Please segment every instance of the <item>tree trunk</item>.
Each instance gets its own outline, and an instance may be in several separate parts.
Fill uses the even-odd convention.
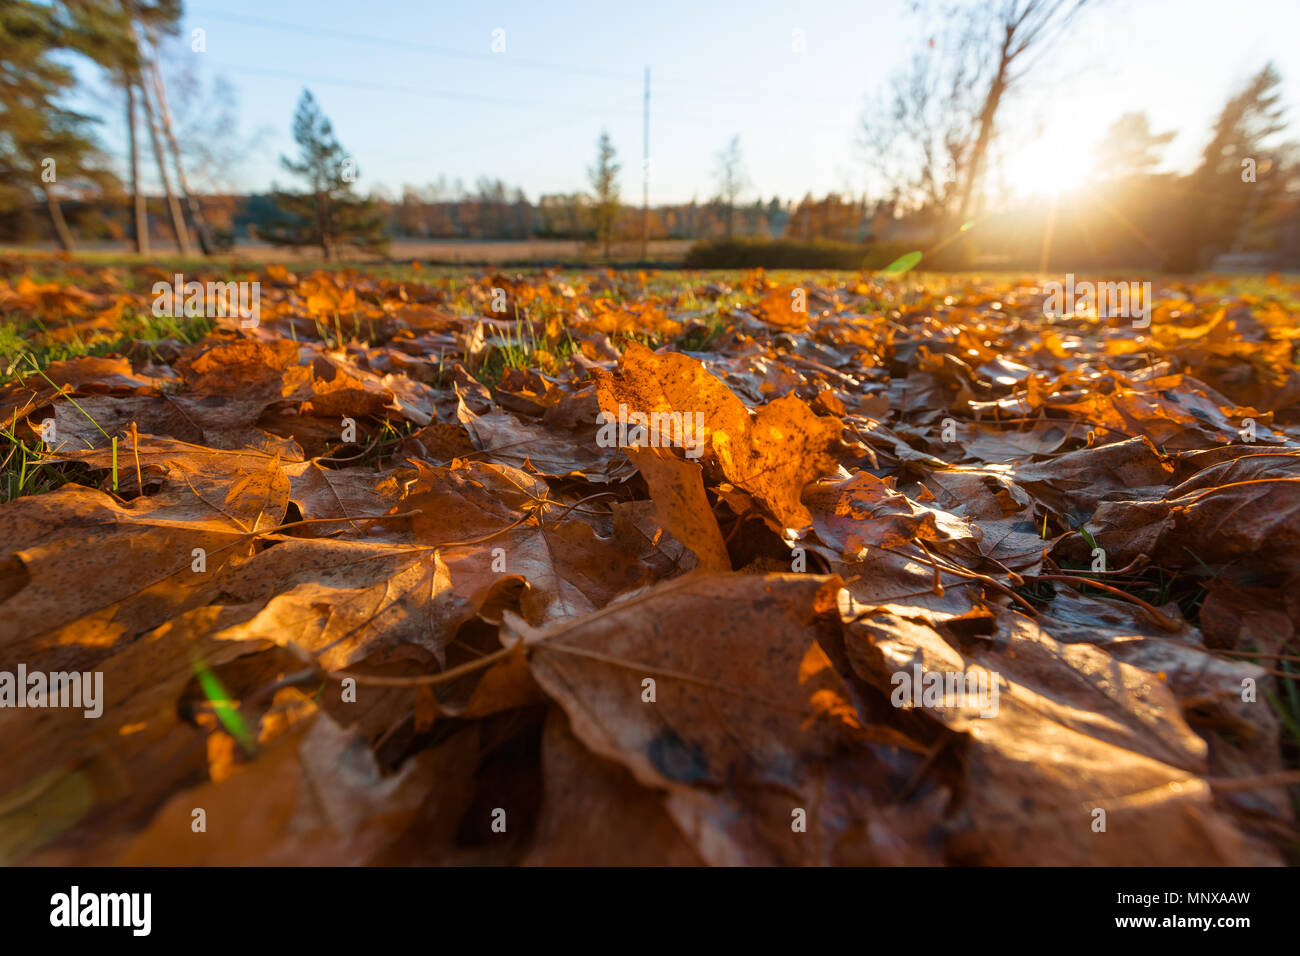
[[[166,164],[154,108],[150,100],[146,86],[141,78],[140,92],[155,157],[169,210],[173,230],[181,255],[186,258],[192,257],[193,253],[189,238],[188,231],[180,204],[172,188]]]
[[[147,69],[151,77],[162,127],[174,162],[178,184],[193,222],[201,251],[204,256],[211,256],[212,249],[205,220],[198,200],[190,189],[184,171],[180,149],[175,135],[161,74],[156,62],[157,42],[151,27],[148,31],[150,42],[156,57],[147,61]]]
[[[1249,190],[1249,198],[1238,222],[1233,242],[1228,251],[1233,254],[1238,254],[1243,252],[1257,213],[1259,205],[1260,190],[1257,185]]]
[[[333,244],[329,218],[328,197],[325,192],[317,191],[317,214],[319,241],[325,261],[333,261]]]
[[[1006,89],[1007,74],[1010,64],[1010,51],[1015,29],[1008,25],[1000,52],[998,69],[992,82],[979,118],[979,131],[972,150],[957,212],[957,221],[948,223],[949,228],[963,224],[968,220],[975,186],[982,174],[986,156],[991,140],[996,113]]]
[[[125,86],[127,97],[127,126],[129,146],[130,178],[134,223],[134,244],[136,253],[143,256],[149,255],[149,231],[146,201],[140,189],[138,147],[135,118],[136,114],[134,85],[128,77]]]
[[[60,204],[57,198],[49,187],[43,185],[43,190],[56,236],[63,250],[69,252],[73,251],[74,243],[72,234],[63,215]]]

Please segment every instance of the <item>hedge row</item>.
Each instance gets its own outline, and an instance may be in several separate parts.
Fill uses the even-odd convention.
[[[908,254],[921,250],[916,244],[892,241],[859,244],[818,240],[807,241],[786,239],[770,240],[733,239],[697,242],[688,251],[683,263],[687,269],[800,269],[881,270]],[[948,270],[972,268],[975,252],[968,241],[949,244],[936,254],[924,256],[916,265],[917,269]]]
[[[891,242],[859,244],[818,240],[808,241],[781,239],[777,240],[720,240],[699,242],[693,245],[685,257],[684,266],[689,269],[836,269],[851,270],[883,268],[916,248],[903,243]]]

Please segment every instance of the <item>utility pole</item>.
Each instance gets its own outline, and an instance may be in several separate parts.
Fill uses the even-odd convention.
[[[648,197],[650,158],[649,143],[650,69],[648,64],[645,68],[644,102],[643,113],[643,197],[641,223],[641,259],[644,264],[648,259]]]

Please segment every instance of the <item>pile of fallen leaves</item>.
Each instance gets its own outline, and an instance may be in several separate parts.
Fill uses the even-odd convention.
[[[210,277],[261,281],[257,326],[219,316],[162,330],[148,319],[163,269],[66,267],[53,279],[13,260],[0,267],[0,326],[11,343],[0,398],[7,502],[0,506],[0,671],[103,673],[102,716],[52,706],[0,709],[0,861],[37,863],[1014,864],[1264,864],[1293,859],[1300,645],[1300,393],[1294,284],[1158,283],[1149,329],[1087,313],[1047,317],[1041,284],[977,279],[887,279],[863,275],[538,274],[526,277],[264,272]],[[953,674],[988,677],[998,688],[996,712],[966,699],[897,706],[898,675]],[[600,441],[602,414],[698,421],[694,445]]]

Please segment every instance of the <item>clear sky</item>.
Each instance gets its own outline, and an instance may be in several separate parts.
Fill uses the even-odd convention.
[[[748,0],[744,2],[583,0],[509,2],[385,0],[199,0],[186,6],[182,35],[168,46],[169,66],[192,59],[202,79],[224,76],[237,91],[242,133],[265,131],[238,167],[237,187],[254,191],[288,179],[276,163],[281,152],[293,153],[290,120],[302,87],[310,87],[360,168],[362,190],[460,178],[470,188],[481,175],[504,180],[530,196],[587,189],[586,172],[602,127],[608,129],[621,156],[624,200],[640,201],[643,69],[651,67],[651,203],[711,196],[715,153],[739,133],[752,186],[747,198],[862,189],[868,176],[855,139],[863,105],[923,40],[927,30],[901,0]],[[1271,57],[1283,73],[1296,139],[1300,136],[1300,0],[1101,0],[1042,62],[1026,88],[1005,107],[1003,148],[1013,175],[1033,180],[1037,171],[1090,151],[1112,121],[1125,111],[1146,109],[1155,130],[1180,130],[1165,155],[1170,169],[1194,163],[1215,115],[1230,92]],[[107,114],[103,138],[120,155],[119,112]],[[190,52],[193,28],[205,30],[206,52]],[[504,30],[505,52],[493,53],[493,30]],[[794,30],[804,31],[805,52],[792,50]]]

